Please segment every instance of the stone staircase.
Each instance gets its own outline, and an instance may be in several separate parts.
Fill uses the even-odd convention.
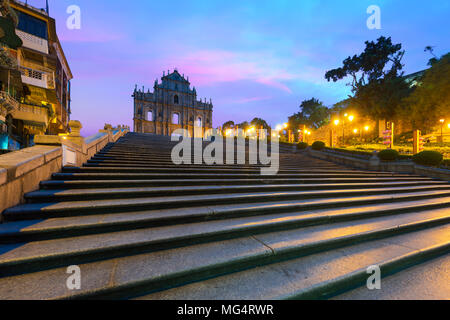
[[[40,190],[26,195],[27,203],[3,211],[4,223],[0,225],[0,299],[311,299],[332,298],[337,299],[450,298],[450,183],[419,176],[354,170],[308,157],[305,153],[293,153],[291,147],[280,146],[280,172],[274,176],[261,176],[258,165],[173,165],[169,154],[175,144],[165,137],[129,133],[114,144],[110,144],[80,168],[65,168],[49,181],[42,181]],[[368,277],[367,266],[379,265],[382,272],[382,290],[369,291],[365,286]],[[67,289],[67,266],[78,265],[81,270],[81,290]]]

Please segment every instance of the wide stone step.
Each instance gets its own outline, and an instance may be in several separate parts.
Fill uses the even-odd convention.
[[[176,181],[172,180],[78,180],[70,180],[66,181],[62,180],[56,180],[42,181],[40,184],[41,189],[49,190],[60,189],[78,189],[101,188],[141,187],[145,187],[156,186],[160,187],[169,186],[215,186],[219,185],[223,186],[238,185],[257,185],[261,186],[270,185],[299,184],[315,188],[321,186],[332,188],[332,187],[341,188],[365,187],[372,188],[370,187],[409,186],[432,185],[439,185],[448,184],[448,182],[435,180],[403,181],[397,181],[393,178],[392,181],[375,182],[379,180],[373,179],[365,180],[360,178],[339,180],[335,179],[274,179],[268,178],[264,179],[258,178],[253,179],[188,179]]]
[[[371,201],[371,195],[375,195],[376,199],[393,201],[397,198],[416,200],[437,197],[446,197],[450,195],[450,191],[444,185],[444,190],[433,190],[412,192],[410,187],[401,188],[367,189],[343,190],[299,191],[247,193],[237,194],[201,195],[122,199],[79,201],[71,201],[52,203],[37,203],[20,205],[3,211],[3,216],[6,221],[32,219],[46,217],[68,216],[98,213],[106,213],[123,212],[136,210],[153,210],[173,208],[183,208],[197,206],[205,206],[232,203],[236,204],[290,200],[305,201],[309,199],[318,199],[321,205],[331,202],[336,202],[339,198],[352,197],[359,197],[363,200]]]
[[[448,210],[441,209],[416,213],[412,213],[395,216],[366,219],[351,222],[332,224],[302,228],[286,228],[292,230],[273,232],[287,229],[278,227],[287,222],[271,219],[258,220],[253,217],[191,224],[187,226],[175,226],[117,232],[61,239],[33,242],[15,246],[1,245],[0,252],[4,252],[0,257],[0,276],[11,275],[51,268],[138,254],[216,241],[255,235],[264,245],[272,250],[278,250],[285,256],[329,249],[362,241],[366,241],[437,226],[448,225],[450,218]],[[282,245],[281,251],[277,246]]]
[[[450,296],[450,281],[449,277],[450,263],[450,253],[411,267],[401,272],[386,276],[382,276],[381,286],[381,290],[368,290],[366,286],[355,289],[334,297],[333,300],[427,300],[448,300]]]
[[[357,190],[362,194],[369,194],[389,192],[407,192],[433,190],[443,190],[450,189],[450,184],[440,184],[412,186],[398,186],[392,185],[388,189],[389,185],[383,186],[379,185],[373,186],[360,184],[352,187],[347,184],[338,185],[334,184],[319,185],[315,184],[306,185],[302,184],[288,184],[284,185],[240,185],[228,186],[224,185],[208,186],[154,187],[128,188],[108,188],[86,189],[62,190],[43,190],[27,193],[24,198],[30,203],[45,202],[76,201],[81,200],[118,199],[133,198],[177,196],[186,195],[202,195],[244,193],[254,192],[255,193],[273,191],[305,191],[330,190],[333,194],[339,192],[342,197],[353,193],[352,190]],[[308,192],[305,197],[309,197],[313,193]]]
[[[277,219],[283,218],[290,224],[294,218],[299,218],[295,226],[356,220],[364,218],[376,217],[450,207],[450,197],[443,198],[387,203],[382,202],[377,204],[353,206],[355,199],[350,198],[348,202],[336,202],[330,208],[310,209],[319,203],[289,203],[278,202],[266,204],[214,206],[159,210],[153,211],[131,212],[112,214],[101,214],[88,216],[64,217],[42,220],[31,220],[7,223],[0,226],[0,243],[15,243],[100,233],[193,223],[234,218],[257,216],[279,215]]]
[[[323,173],[307,174],[280,174],[272,176],[259,176],[251,174],[209,174],[200,173],[196,174],[188,173],[187,174],[173,173],[157,174],[153,173],[64,173],[56,173],[51,176],[55,181],[68,180],[119,180],[123,179],[132,180],[161,180],[159,179],[171,180],[175,183],[187,180],[235,179],[258,180],[284,180],[299,179],[306,182],[315,182],[320,183],[321,181],[346,182],[373,181],[432,181],[433,179],[426,177],[418,177],[407,175],[378,174],[368,175],[357,175],[357,176],[346,174]]]
[[[4,278],[0,278],[0,299],[111,298],[126,298],[138,296],[142,299],[263,299],[286,298],[298,295],[311,295],[321,297],[325,290],[328,295],[343,288],[341,278],[348,278],[348,286],[360,283],[361,279],[354,275],[374,264],[385,266],[389,261],[392,272],[443,254],[450,249],[450,243],[444,237],[449,231],[448,225],[402,232],[405,225],[400,225],[398,233],[388,232],[389,228],[364,228],[365,232],[353,233],[336,225],[333,234],[321,232],[317,227],[312,227],[300,234],[291,232],[266,234],[184,247],[109,259],[79,265],[82,273],[82,289],[75,291],[68,290],[65,285],[67,279],[66,266],[53,269]],[[354,231],[358,232],[356,224]]]
[[[405,268],[450,253],[450,243],[446,235],[450,230],[448,225],[354,245],[276,263],[228,274],[202,281],[196,282],[165,290],[156,290],[150,287],[148,295],[140,295],[135,292],[129,293],[137,295],[136,299],[149,300],[182,300],[266,300],[289,299],[320,299],[327,298],[356,286],[365,284],[368,278],[367,267],[379,264],[382,274],[393,273],[403,274]],[[259,238],[262,242],[266,244],[265,240]],[[270,242],[266,245],[271,246]]]
[[[251,179],[258,178],[268,178],[272,179],[287,178],[313,178],[317,179],[326,178],[363,178],[375,177],[383,179],[384,178],[396,178],[404,180],[433,180],[429,178],[407,175],[382,173],[378,174],[369,174],[331,173],[291,173],[293,174],[281,173],[276,175],[270,176],[255,175],[254,173],[215,173],[213,170],[207,173],[203,172],[191,173],[175,173],[171,170],[165,173],[150,173],[140,172],[139,169],[129,172],[124,172],[120,169],[112,170],[104,170],[107,172],[91,172],[95,170],[85,170],[80,169],[73,172],[56,173],[52,175],[52,178],[59,180],[69,180],[89,178],[92,179],[114,179],[114,180],[123,178],[130,179],[209,179],[213,178],[218,179],[224,178],[229,179],[234,179],[247,178]]]
[[[83,167],[102,166],[137,166],[141,167],[144,166],[155,167],[174,166],[172,167],[201,168],[209,167],[218,168],[232,168],[236,170],[245,169],[257,169],[262,167],[266,167],[266,165],[256,164],[249,164],[248,159],[245,164],[240,164],[236,161],[233,163],[229,164],[225,160],[222,164],[206,165],[205,163],[197,164],[193,159],[190,164],[177,165],[170,161],[143,160],[142,159],[136,160],[129,159],[113,160],[104,160],[93,158],[83,165]],[[288,160],[284,162],[280,160],[280,167],[283,169],[292,169],[297,170],[307,168],[312,168],[312,166],[306,164],[304,165],[298,162],[292,163],[292,160]],[[314,165],[314,168],[318,169],[319,168],[323,170],[337,170],[342,168],[335,166],[326,165],[320,166]]]
[[[132,172],[147,173],[169,173],[173,172],[194,173],[226,174],[235,174],[237,173],[244,174],[261,175],[261,168],[243,168],[237,169],[235,168],[223,169],[219,167],[211,166],[204,166],[200,168],[192,168],[180,166],[173,168],[164,168],[160,167],[152,168],[141,168],[133,166],[115,167],[99,167],[64,167],[62,172],[69,173],[78,173],[82,172],[87,173],[117,172],[122,173]],[[292,175],[304,173],[311,170],[299,169],[280,169],[277,175],[284,174]],[[382,173],[380,174],[374,173],[374,175],[388,175],[388,173]],[[367,173],[359,173],[360,176],[367,176]],[[341,174],[349,174],[348,172],[344,172]],[[322,173],[316,173],[320,176]],[[354,174],[358,176],[358,173]]]

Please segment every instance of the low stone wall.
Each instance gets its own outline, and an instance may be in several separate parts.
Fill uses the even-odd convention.
[[[29,192],[38,190],[40,181],[50,179],[53,173],[60,172],[63,166],[80,166],[108,144],[108,143],[117,141],[120,137],[127,133],[129,129],[120,129],[118,130],[102,130],[97,134],[88,138],[64,136],[39,136],[35,137],[36,146],[13,152],[6,154],[0,156],[0,214],[5,209],[19,204],[24,202],[24,195]]]
[[[411,161],[382,161],[375,155],[368,160],[330,152],[313,150],[309,147],[308,152],[310,156],[359,169],[378,171],[402,173],[407,173],[420,175],[448,181],[450,182],[450,170],[422,166],[418,165]]]
[[[40,181],[49,179],[54,172],[60,172],[62,165],[62,148],[55,146],[36,146],[0,156],[0,212],[7,208],[23,202],[23,197],[25,193],[33,191],[37,189]]]

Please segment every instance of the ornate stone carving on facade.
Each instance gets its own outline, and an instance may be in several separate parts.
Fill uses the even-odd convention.
[[[211,123],[213,106],[212,101],[203,100],[197,100],[197,93],[195,87],[191,90],[189,81],[176,70],[171,73],[168,71],[167,76],[164,71],[160,84],[156,79],[152,93],[144,88],[138,90],[136,85],[132,96],[134,99],[134,131],[141,133],[150,133],[162,135],[171,135],[174,130],[181,128],[186,129],[194,137],[194,127],[201,126],[202,133],[211,128]]]

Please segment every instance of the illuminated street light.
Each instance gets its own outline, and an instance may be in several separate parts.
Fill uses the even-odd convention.
[[[444,142],[443,137],[443,128],[445,120],[446,119],[441,119],[439,120],[441,124],[441,144],[442,146]]]
[[[336,119],[335,121],[334,119],[334,123],[337,127],[338,124],[339,126],[340,120]]]
[[[284,123],[284,128],[287,128],[288,127],[288,123]]]
[[[365,131],[369,131],[370,127],[369,126],[365,126],[364,129]]]
[[[351,123],[354,119],[354,116],[352,115],[351,114],[348,118]]]
[[[357,134],[358,133],[358,129],[354,129],[353,132],[353,133]]]
[[[282,126],[281,125],[277,125],[276,127],[276,131],[281,131],[282,130]]]

